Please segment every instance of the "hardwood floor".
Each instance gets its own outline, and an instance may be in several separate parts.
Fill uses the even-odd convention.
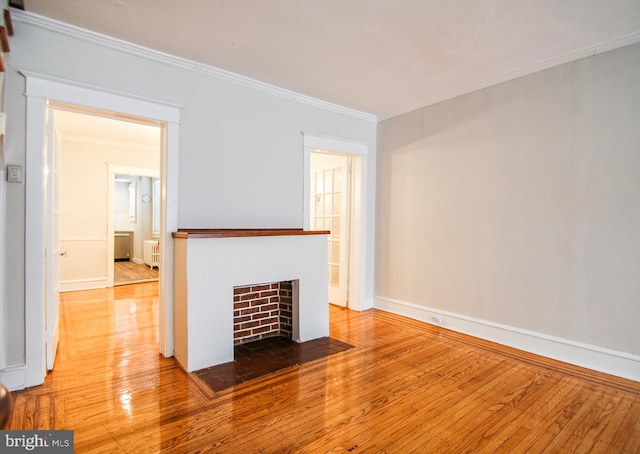
[[[159,276],[159,272],[157,268],[150,269],[148,266],[130,261],[116,261],[114,264],[114,285],[125,285],[144,282],[157,281]]]
[[[640,383],[595,373],[489,343],[374,309],[361,313],[331,307],[331,337],[355,345],[355,348],[214,394],[192,374],[187,374],[173,361],[157,354],[157,282],[91,291],[61,294],[61,337],[56,366],[44,385],[15,393],[16,403],[11,429],[73,429],[77,453],[178,452],[287,453],[291,452],[416,453],[571,452],[640,453]]]

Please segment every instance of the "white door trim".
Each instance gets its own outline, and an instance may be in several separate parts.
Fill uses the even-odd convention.
[[[172,356],[174,351],[173,324],[173,241],[171,233],[177,229],[178,205],[178,138],[180,114],[180,106],[171,105],[164,102],[141,98],[136,96],[21,70],[26,79],[27,110],[26,127],[26,151],[25,188],[26,192],[25,235],[25,387],[43,384],[46,373],[45,354],[44,287],[43,188],[43,149],[45,114],[49,100],[155,120],[164,123],[161,157],[161,175],[164,187],[162,204],[160,241],[161,245],[160,269],[161,277],[159,291],[159,329],[160,351],[165,357]]]
[[[365,273],[367,261],[367,221],[367,163],[369,148],[368,144],[351,140],[308,133],[303,132],[303,217],[302,221],[303,229],[310,230],[310,178],[311,150],[314,149],[347,155],[353,158],[352,163],[353,187],[352,201],[353,213],[351,225],[349,249],[349,287],[348,294],[349,308],[355,310],[363,310],[365,302]]]

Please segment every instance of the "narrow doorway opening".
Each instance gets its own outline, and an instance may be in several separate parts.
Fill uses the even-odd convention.
[[[159,201],[159,193],[153,189],[158,179],[148,175],[144,170],[131,169],[127,174],[115,174],[113,184],[113,197],[110,201],[109,207],[113,206],[114,252],[112,287],[137,283],[157,281],[159,277],[158,248],[158,230],[154,229],[156,214],[160,210]],[[148,173],[153,174],[155,169],[149,169]]]
[[[302,222],[304,229],[317,229],[322,223],[322,230],[333,231],[328,240],[328,271],[338,285],[340,298],[344,298],[344,304],[338,304],[353,310],[359,311],[370,307],[370,303],[366,298],[367,252],[367,229],[370,223],[366,214],[367,203],[368,161],[369,145],[365,143],[303,132],[303,199]],[[340,259],[339,266],[335,267],[334,257],[345,257]],[[334,212],[341,212],[339,221],[335,219]],[[332,280],[330,276],[328,282],[330,293]],[[312,162],[319,164],[312,171]],[[333,227],[334,221],[339,222],[339,226]],[[340,189],[335,191],[336,183]]]
[[[159,235],[157,218],[160,207],[159,191],[154,189],[159,181],[159,170],[155,167],[144,168],[109,164],[108,224],[110,237],[114,240],[113,255],[108,255],[108,287],[159,280]]]
[[[311,198],[310,203],[310,224],[313,230],[329,230],[327,261],[328,289],[329,303],[344,307],[349,307],[349,268],[350,258],[349,249],[351,237],[351,222],[353,215],[352,161],[354,158],[348,155],[312,150],[311,154],[310,165]]]

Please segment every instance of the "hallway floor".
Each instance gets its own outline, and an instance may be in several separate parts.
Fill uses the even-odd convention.
[[[114,261],[114,286],[157,281],[159,277],[159,270],[156,268],[151,269],[147,266],[143,264],[138,264],[132,261]]]

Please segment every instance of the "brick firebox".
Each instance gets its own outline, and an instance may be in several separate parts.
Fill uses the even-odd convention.
[[[241,344],[269,337],[279,336],[292,338],[292,316],[293,293],[291,280],[273,283],[257,284],[234,287],[234,309],[233,313],[234,327],[234,345]]]

